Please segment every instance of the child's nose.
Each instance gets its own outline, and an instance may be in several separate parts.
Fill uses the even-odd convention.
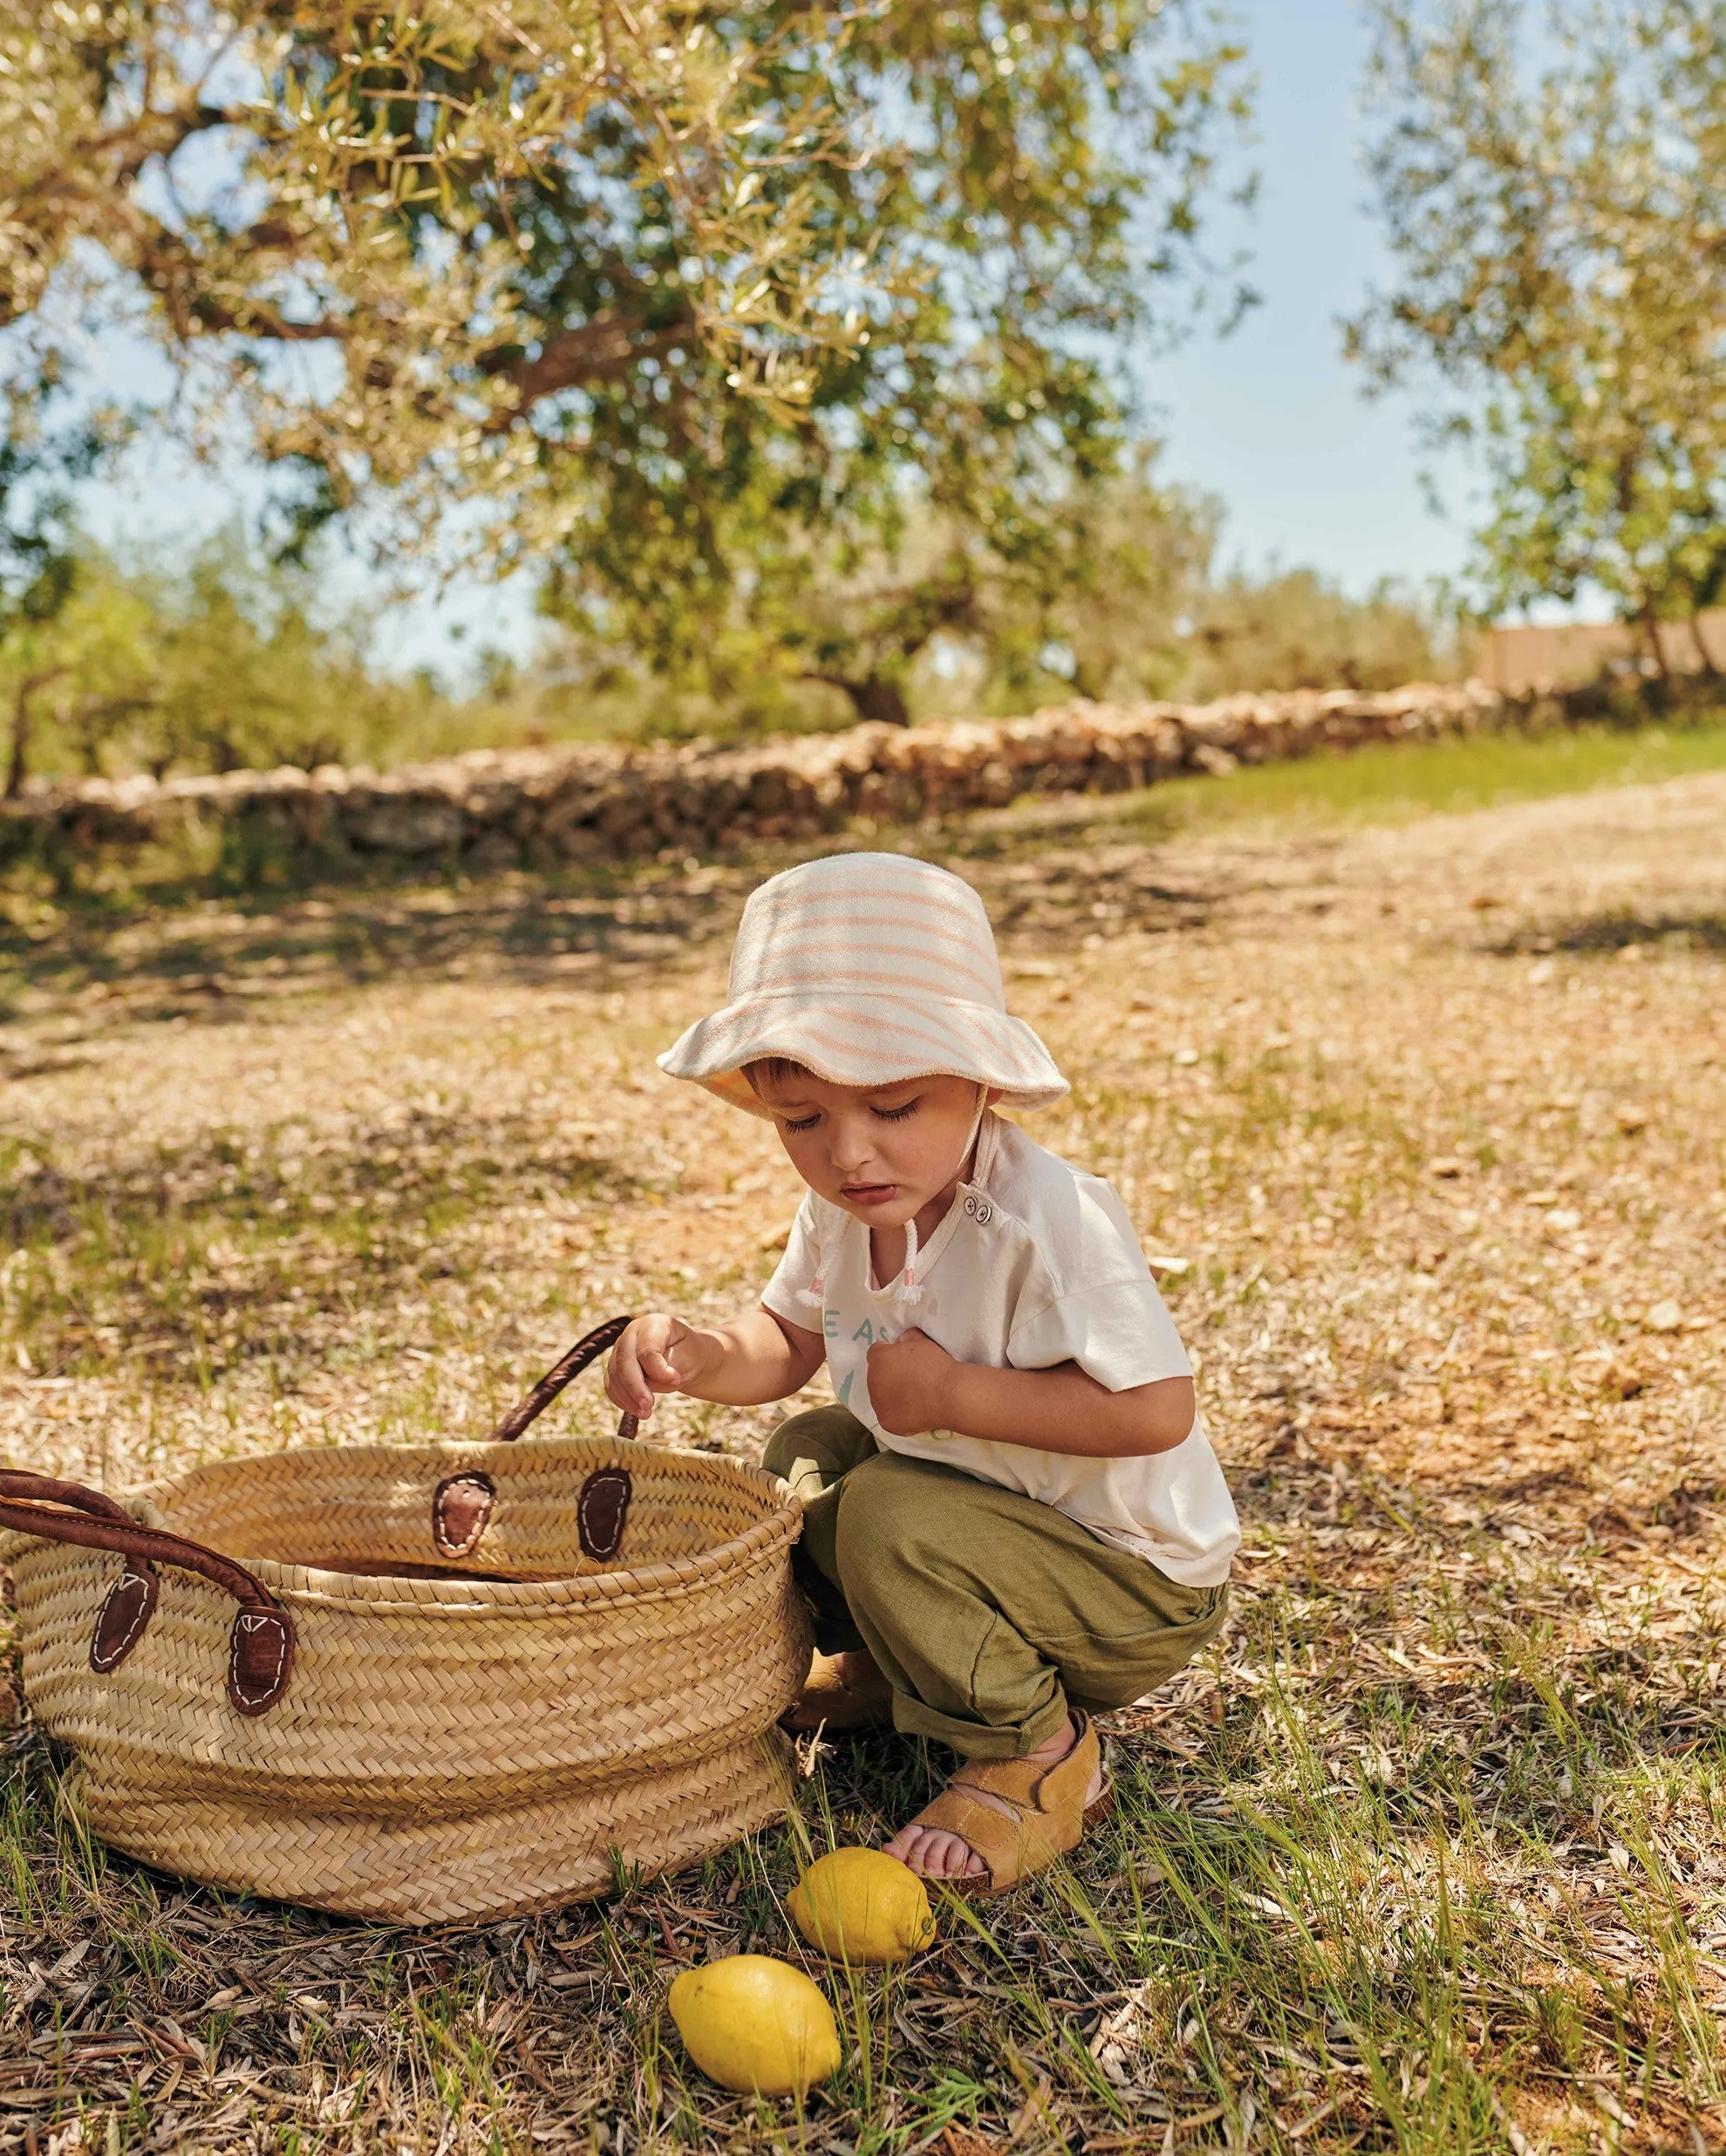
[[[865,1128],[842,1122],[836,1129],[833,1143],[833,1156],[836,1166],[844,1172],[854,1171],[872,1158],[873,1148],[870,1136]]]

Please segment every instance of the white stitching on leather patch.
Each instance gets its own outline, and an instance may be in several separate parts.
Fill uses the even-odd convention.
[[[239,1612],[231,1635],[229,1682],[235,1692],[247,1702],[268,1697],[281,1679],[289,1648],[289,1630],[278,1614]],[[262,1626],[274,1629],[279,1643],[276,1668],[268,1682],[261,1689],[249,1689],[241,1683],[238,1656],[242,1630],[254,1633]]]
[[[91,1662],[99,1674],[106,1674],[120,1663],[133,1646],[153,1609],[153,1600],[147,1586],[138,1602],[132,1622],[111,1654],[99,1659],[92,1648]],[[146,1575],[133,1574],[129,1564],[113,1583],[104,1600],[92,1638],[99,1636],[102,1622],[113,1601],[131,1579]]]

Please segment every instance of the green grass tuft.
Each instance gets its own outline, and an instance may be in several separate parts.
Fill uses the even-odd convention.
[[[1183,776],[1135,796],[1126,821],[1170,832],[1259,817],[1309,822],[1394,822],[1433,814],[1460,815],[1513,802],[1664,780],[1726,768],[1726,720],[1627,731],[1598,726],[1526,734],[1485,734],[1429,742],[1386,743],[1295,761],[1242,768],[1222,779]]]

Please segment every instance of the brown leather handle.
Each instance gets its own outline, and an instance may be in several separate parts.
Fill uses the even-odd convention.
[[[575,1378],[617,1342],[634,1318],[626,1314],[611,1318],[577,1341],[553,1368],[544,1375],[520,1402],[503,1417],[492,1430],[487,1443],[512,1442],[518,1438]],[[620,1420],[619,1436],[633,1439],[638,1427],[636,1417],[625,1414]]]
[[[465,1559],[474,1554],[491,1518],[497,1491],[492,1477],[477,1468],[459,1471],[440,1480],[433,1493],[431,1525],[433,1545],[447,1559]],[[491,1430],[488,1443],[510,1443],[519,1438],[574,1378],[614,1345],[633,1319],[626,1314],[610,1319],[579,1341]],[[607,1491],[616,1483],[621,1493],[603,1502],[594,1477],[589,1477],[579,1510],[582,1546],[588,1555],[610,1559],[619,1546],[628,1501],[628,1476],[620,1470],[605,1470]],[[638,1419],[626,1411],[620,1416],[617,1434],[621,1439],[634,1440],[638,1431]]]
[[[91,1644],[91,1666],[104,1675],[119,1665],[135,1645],[153,1611],[158,1592],[153,1566],[163,1563],[195,1573],[233,1597],[240,1605],[231,1634],[227,1692],[237,1712],[249,1716],[263,1714],[282,1696],[290,1675],[294,1643],[293,1615],[243,1566],[180,1536],[143,1527],[105,1494],[21,1470],[0,1470],[0,1526],[20,1533],[120,1553],[127,1562],[99,1614]]]
[[[26,1470],[0,1469],[0,1498],[13,1498],[51,1502],[76,1508],[131,1529],[139,1525],[117,1502],[104,1493]]]

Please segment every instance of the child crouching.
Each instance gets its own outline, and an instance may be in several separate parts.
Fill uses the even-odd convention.
[[[999,1892],[1074,1847],[1109,1794],[1092,1714],[1136,1701],[1180,1668],[1221,1627],[1239,1526],[1196,1407],[1190,1367],[1121,1203],[1108,1184],[1047,1151],[991,1111],[1046,1106],[1068,1089],[1038,1035],[1006,1013],[999,961],[980,900],[955,876],[902,856],[856,855],[817,861],[772,879],[751,896],[737,937],[727,1007],[689,1029],[660,1066],[773,1122],[808,1191],[761,1307],[727,1325],[695,1328],[664,1313],[638,1320],[613,1351],[607,1388],[617,1406],[645,1418],[661,1392],[742,1406],[788,1398],[826,1361],[836,1401],[782,1423],[763,1459],[802,1496],[806,1524],[794,1561],[815,1615],[819,1661],[795,1722],[855,1727],[875,1718],[949,1744],[964,1762],[953,1783],[887,1845],[915,1871]]]

